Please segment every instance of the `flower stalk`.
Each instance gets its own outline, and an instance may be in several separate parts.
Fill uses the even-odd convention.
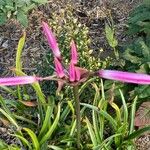
[[[73,91],[75,103],[75,107],[76,121],[77,136],[77,149],[80,149],[80,144],[81,130],[81,123],[80,108],[80,102],[79,98],[78,85],[74,86],[73,87]]]

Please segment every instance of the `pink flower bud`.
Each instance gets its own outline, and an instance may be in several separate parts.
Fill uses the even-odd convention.
[[[76,80],[76,73],[74,64],[71,62],[69,68],[69,79],[72,83],[73,82]]]
[[[71,44],[71,61],[73,64],[77,64],[78,58],[77,48],[74,41],[72,39]]]
[[[79,67],[75,67],[76,80],[77,81],[79,81],[81,77],[81,71],[77,68]]]
[[[7,86],[20,85],[27,84],[31,84],[38,81],[42,80],[42,78],[33,76],[20,76],[18,77],[14,77],[0,78],[0,86]]]
[[[115,80],[129,83],[142,84],[150,84],[150,75],[145,74],[133,73],[120,71],[106,70],[99,70],[98,73],[100,77],[107,79]]]
[[[59,58],[60,59],[61,58],[61,54],[59,48],[58,49],[58,44],[54,35],[52,32],[52,31],[49,27],[47,23],[43,22],[42,21],[42,25],[44,33],[47,39],[49,45],[52,50],[53,53],[55,57]]]
[[[61,63],[60,64],[59,58],[58,60],[55,56],[54,61],[56,72],[58,77],[63,78],[65,75],[64,70]]]

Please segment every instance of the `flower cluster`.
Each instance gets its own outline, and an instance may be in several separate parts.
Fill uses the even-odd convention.
[[[71,56],[70,63],[68,68],[65,68],[65,65],[63,65],[63,59],[62,57],[56,41],[56,39],[53,33],[52,34],[52,30],[48,27],[47,23],[43,22],[42,21],[42,25],[44,33],[52,51],[54,55],[54,60],[55,70],[58,78],[63,79],[63,81],[72,84],[76,84],[82,82],[83,82],[89,77],[90,73],[89,71],[83,68],[77,67],[78,60],[78,56],[76,44],[75,43],[73,39],[70,44],[71,52]]]
[[[132,73],[120,71],[106,70],[100,70],[93,73],[86,70],[86,69],[78,67],[76,67],[77,63],[78,54],[77,53],[77,49],[75,44],[74,41],[71,41],[71,59],[69,67],[69,78],[70,82],[75,82],[75,81],[79,82],[83,80],[84,81],[83,79],[87,79],[87,77],[95,75],[100,77],[103,78],[108,79],[115,80],[123,82],[139,84],[150,84],[150,75],[136,73]],[[56,41],[56,39],[52,31],[47,24],[48,23],[43,22],[42,24],[43,30],[54,55],[55,59],[54,58],[55,67],[58,77],[62,78],[66,76],[65,71],[63,68],[63,66],[61,63],[62,57],[61,59],[61,54],[59,50],[58,45]]]
[[[83,68],[77,66],[78,58],[77,48],[74,41],[72,40],[70,45],[71,49],[71,56],[70,63],[68,69],[63,63],[63,61],[60,50],[59,49],[58,44],[54,35],[52,31],[49,27],[47,23],[43,22],[42,21],[42,25],[43,31],[45,35],[49,45],[54,55],[54,60],[55,70],[58,79],[61,79],[61,82],[68,83],[75,85],[86,80],[91,76],[98,76],[102,78],[124,82],[130,83],[141,84],[150,84],[150,75],[145,74],[133,73],[120,71],[110,70],[100,70],[95,72],[91,72]],[[0,86],[9,86],[26,84],[30,84],[38,81],[47,80],[48,78],[37,77],[33,76],[24,76],[20,77],[16,77],[0,78]],[[50,78],[48,79],[53,79],[51,78]]]

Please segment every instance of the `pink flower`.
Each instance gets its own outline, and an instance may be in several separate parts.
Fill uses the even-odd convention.
[[[63,67],[62,66],[62,65],[59,60],[55,57],[54,59],[55,69],[56,72],[58,77],[63,78],[65,76]]]
[[[7,86],[20,85],[27,84],[31,84],[38,81],[42,80],[42,78],[33,76],[20,76],[18,77],[14,77],[0,78],[0,86]]]
[[[77,48],[74,41],[72,39],[70,46],[71,44],[71,59],[69,67],[69,69],[67,68],[63,68],[64,65],[60,64],[62,63],[61,54],[59,50],[58,45],[56,41],[55,37],[52,32],[47,23],[43,22],[42,23],[43,29],[49,44],[53,51],[54,56],[55,58],[54,57],[55,68],[56,72],[58,76],[59,77],[64,79],[64,82],[73,82],[70,84],[77,84],[81,82],[84,82],[91,76],[97,75],[103,78],[108,79],[120,81],[129,83],[142,84],[150,84],[150,75],[134,73],[125,72],[121,71],[105,70],[100,70],[95,72],[91,72],[83,68],[77,67],[76,64],[77,66],[78,57]]]
[[[76,82],[74,81],[78,82],[80,80],[81,74],[80,69],[77,69],[79,68],[74,66],[74,65],[75,64],[71,62],[69,68],[69,78],[70,82]]]
[[[43,22],[42,21],[42,25],[44,33],[47,39],[49,45],[52,50],[53,53],[55,57],[59,58],[60,59],[61,58],[61,54],[59,48],[58,49],[58,44],[54,35],[52,32],[52,31],[49,27],[47,23]]]
[[[150,84],[150,75],[145,74],[133,73],[120,71],[106,70],[99,70],[98,73],[99,76],[103,78],[108,79],[120,81],[129,83],[142,84]]]
[[[76,81],[80,81],[82,73],[82,71],[77,67],[75,67],[76,79]]]
[[[77,64],[78,59],[78,55],[76,46],[74,41],[72,39],[71,44],[71,61],[73,64]]]
[[[76,67],[75,66],[77,63],[78,59],[78,55],[76,46],[74,41],[72,39],[70,46],[71,44],[71,61],[69,67],[69,78],[70,82],[72,82],[79,81],[81,76],[80,70]]]
[[[72,83],[73,82],[76,80],[76,73],[74,64],[71,62],[69,68],[69,79]]]

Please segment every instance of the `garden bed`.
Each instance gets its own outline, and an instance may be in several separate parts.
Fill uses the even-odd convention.
[[[77,19],[77,22],[87,28],[84,31],[88,30],[88,37],[90,40],[89,44],[87,41],[89,51],[93,52],[92,53],[92,57],[99,58],[102,68],[109,68],[108,64],[109,64],[113,61],[115,57],[114,52],[107,39],[105,29],[105,24],[112,25],[115,30],[115,37],[119,43],[116,47],[120,48],[124,47],[124,43],[132,43],[133,39],[132,40],[133,36],[129,37],[126,33],[127,26],[126,24],[130,13],[134,8],[140,4],[142,0],[131,0],[133,1],[125,0],[107,1],[89,0],[77,1],[71,0],[66,2],[65,0],[59,1],[60,0],[54,1],[52,0],[47,3],[49,4],[44,4],[30,11],[28,18],[29,18],[29,24],[26,30],[26,40],[22,54],[22,70],[29,75],[35,74],[38,76],[47,76],[52,73],[47,70],[52,68],[48,66],[51,61],[47,63],[46,61],[49,57],[50,50],[49,46],[46,41],[42,31],[41,22],[44,21],[54,24],[55,31],[59,36],[59,28],[57,31],[57,20],[55,24],[55,17],[59,20],[63,19],[58,17],[62,12],[69,11],[65,13],[72,13],[73,19]],[[0,27],[0,76],[3,77],[12,76],[16,73],[13,70],[15,66],[16,51],[18,42],[23,33],[24,27],[19,24],[16,20],[12,19],[5,24]],[[0,120],[0,138],[4,140],[8,144],[13,144],[22,145],[18,140],[10,135],[12,126],[5,120]],[[148,133],[136,139],[137,149],[142,150],[149,150],[150,144],[150,137],[149,133]],[[0,90],[2,96],[8,98],[6,99],[11,99],[12,94],[6,94],[5,90]],[[50,143],[51,145],[60,144],[59,139],[58,141],[56,136]],[[83,119],[81,124],[87,124],[87,128],[90,128],[90,124],[88,119]],[[63,123],[65,130],[67,125],[71,123],[69,119]],[[68,143],[65,141],[70,140],[71,145],[76,145],[71,140],[66,138],[62,143]],[[90,135],[85,134],[81,139],[84,138],[89,142],[89,139],[86,137]],[[49,91],[46,91],[44,85],[43,87],[46,97],[49,93]],[[38,124],[38,118],[34,116],[33,120]],[[96,89],[93,82],[93,84],[89,86],[93,89]],[[33,94],[32,98],[33,102],[36,98],[35,94]],[[58,129],[58,132],[60,135],[64,133]],[[59,99],[62,101],[64,100],[60,97],[63,95],[59,95]],[[29,96],[24,95],[25,100]],[[57,113],[57,108],[55,108],[54,112]],[[106,92],[111,92],[112,88]],[[85,93],[85,99],[88,97]],[[108,133],[110,129],[108,126]],[[122,49],[121,54],[124,50],[124,49]],[[73,115],[68,118],[74,117]],[[15,112],[17,110],[11,110]],[[88,147],[91,145],[85,145]],[[69,106],[72,107],[71,103]],[[31,115],[33,113],[30,111]],[[92,115],[90,117],[91,121]],[[83,32],[83,36],[85,35]],[[59,43],[60,45],[63,43]],[[85,67],[84,65],[81,67]],[[117,66],[113,66],[114,68]],[[89,92],[87,89],[87,93]],[[83,141],[83,145],[85,144]]]

